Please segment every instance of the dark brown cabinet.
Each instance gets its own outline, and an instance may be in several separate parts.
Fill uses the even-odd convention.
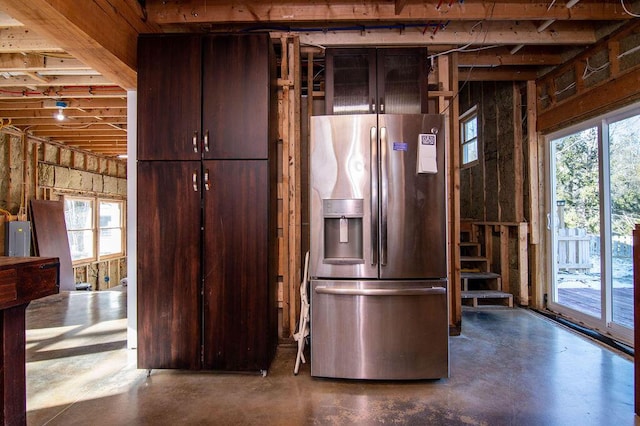
[[[379,113],[400,114],[412,114],[427,113],[428,70],[427,53],[426,48],[370,48],[362,49],[337,48],[326,50],[326,115]]]
[[[275,352],[277,337],[275,188],[274,128],[275,96],[273,51],[268,35],[214,36],[142,36],[139,42],[140,58],[154,61],[154,66],[139,64],[139,124],[138,152],[148,153],[138,161],[138,240],[138,368],[165,368],[232,370],[266,370]],[[175,131],[157,132],[152,123],[165,120],[155,103],[143,98],[158,88],[143,87],[168,81],[162,74],[183,72],[200,77],[198,98],[203,102],[196,113],[199,127],[192,128],[195,122],[187,116],[188,125],[173,123],[194,140],[167,148],[162,145],[175,145],[173,141],[188,140]],[[190,64],[201,64],[199,73],[194,73],[176,58],[182,55]],[[189,101],[177,100],[173,106],[188,109]],[[172,117],[173,108],[169,102],[162,114]],[[171,60],[162,66],[166,50]]]
[[[199,160],[201,156],[201,78],[202,70],[201,45],[202,41],[201,37],[190,35],[168,36],[140,37],[138,49],[138,136],[137,160]]]
[[[200,369],[200,351],[201,322],[199,318],[200,307],[201,247],[201,216],[200,161],[182,161],[160,162],[140,161],[137,168],[137,258],[138,312],[138,364],[140,368],[169,368]]]

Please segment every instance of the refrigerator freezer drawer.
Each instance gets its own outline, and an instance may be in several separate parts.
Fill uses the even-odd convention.
[[[449,376],[448,311],[446,288],[446,281],[400,282],[378,281],[319,281],[311,281],[311,376],[358,379],[396,380],[445,378]]]

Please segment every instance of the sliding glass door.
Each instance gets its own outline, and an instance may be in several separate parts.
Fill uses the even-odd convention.
[[[609,239],[611,258],[611,296],[610,322],[631,329],[633,328],[633,273],[632,250],[632,231],[636,223],[640,223],[640,115],[633,116],[614,121],[605,126],[608,142],[610,186],[607,214],[611,224],[611,229]]]
[[[610,115],[549,137],[551,198],[548,219],[548,226],[551,236],[552,277],[548,305],[550,309],[627,342],[632,342],[633,318],[633,274],[631,233],[636,223],[640,223],[640,109],[636,108],[617,115]]]

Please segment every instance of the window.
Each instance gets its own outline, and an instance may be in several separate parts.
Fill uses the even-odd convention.
[[[77,262],[98,260],[102,257],[124,255],[124,202],[119,200],[111,200],[91,198],[65,197],[65,216],[72,261]]]
[[[99,256],[105,256],[123,253],[122,210],[122,202],[116,201],[100,201],[99,206],[99,227],[100,231],[99,238]]]
[[[477,114],[476,108],[475,106],[460,117],[460,129],[462,149],[462,165],[470,165],[470,164],[478,161],[478,137]]]
[[[72,260],[95,259],[94,242],[94,204],[92,199],[70,199],[65,199],[65,218]]]

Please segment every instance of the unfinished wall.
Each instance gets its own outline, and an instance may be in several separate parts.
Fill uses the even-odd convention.
[[[478,150],[479,162],[469,167],[463,167],[460,174],[461,189],[460,193],[461,217],[478,221],[505,222],[515,222],[522,221],[522,181],[522,169],[517,165],[523,161],[521,143],[516,136],[515,116],[522,112],[514,110],[515,97],[521,91],[511,82],[470,82],[460,95],[460,109],[462,113],[477,105],[478,121]]]
[[[27,220],[27,206],[30,199],[49,199],[56,200],[68,195],[75,195],[126,200],[126,165],[124,161],[94,155],[88,152],[70,149],[58,145],[24,137],[17,131],[0,132],[0,213],[0,254],[5,254],[5,224],[7,220]],[[73,265],[76,282],[87,282],[96,290],[106,289],[119,284],[120,280],[126,276],[126,256],[99,261]]]

